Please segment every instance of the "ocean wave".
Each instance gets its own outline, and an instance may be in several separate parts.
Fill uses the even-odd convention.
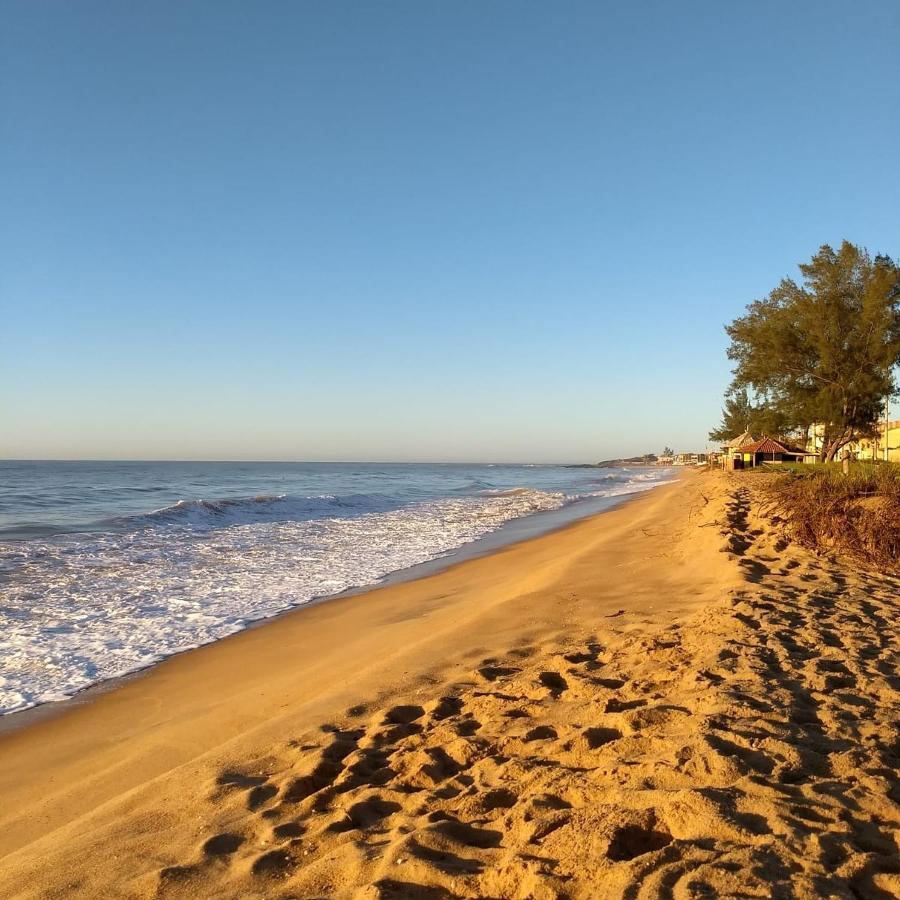
[[[227,501],[184,501],[138,518],[133,528],[0,546],[0,569],[5,575],[4,598],[0,611],[0,714],[66,697],[94,683],[135,671],[172,654],[219,639],[254,621],[317,598],[376,583],[388,574],[441,557],[516,518],[564,505],[569,499],[562,493],[527,490],[506,496],[444,498],[381,511],[360,511],[360,505],[371,506],[380,495],[302,498],[274,497],[234,498]],[[294,502],[293,519],[247,521],[248,512]],[[296,506],[328,511],[314,518],[296,519]],[[198,516],[200,521],[228,519],[229,527],[193,527]],[[350,506],[355,515],[334,515]]]
[[[454,494],[470,494],[474,492],[484,492],[492,490],[495,486],[492,482],[476,478],[471,478],[463,485],[454,490]]]
[[[611,497],[620,496],[632,493],[640,493],[666,483],[671,479],[671,470],[662,470],[658,473],[654,472],[646,474],[636,473],[621,481],[612,480],[606,486],[599,490],[590,492],[590,496],[607,496]]]
[[[41,523],[35,523],[25,522],[12,526],[0,528],[0,542],[7,541],[16,541],[25,540],[30,538],[43,537],[45,538],[54,535],[65,533],[66,529],[57,526]]]
[[[507,497],[522,496],[534,491],[526,487],[513,487],[511,488],[488,488],[479,490],[478,494],[482,496]]]
[[[219,527],[265,521],[282,521],[301,520],[321,516],[382,511],[396,506],[398,501],[386,495],[375,493],[359,493],[340,496],[327,494],[301,497],[295,497],[284,494],[212,499],[182,499],[173,504],[149,512],[113,520],[118,525],[159,524]]]
[[[589,479],[586,483],[593,484],[606,484],[612,482],[620,483],[630,480],[628,473],[610,473],[596,478]]]
[[[634,473],[631,477],[636,481],[662,481],[669,480],[673,470],[669,468],[661,468],[657,470]]]
[[[171,505],[143,514],[146,519],[158,519],[189,516],[196,513],[213,516],[220,516],[232,510],[244,509],[251,510],[262,507],[269,507],[286,499],[286,495],[266,496],[262,495],[245,498],[224,498],[219,500],[187,499],[182,499]]]
[[[664,478],[605,483],[591,492],[488,487],[468,496],[455,495],[410,502],[379,493],[297,496],[283,494],[181,501],[157,510],[120,520],[116,528],[0,544],[0,570],[5,584],[0,614],[0,714],[67,697],[91,684],[138,670],[165,657],[224,637],[255,621],[321,597],[375,584],[387,575],[444,556],[518,518],[563,507],[589,497],[609,497],[651,489]]]

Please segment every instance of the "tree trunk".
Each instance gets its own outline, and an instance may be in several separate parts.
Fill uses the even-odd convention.
[[[823,453],[824,455],[823,462],[833,462],[839,451],[855,438],[852,434],[848,436],[846,433],[839,438],[827,444],[823,444]]]

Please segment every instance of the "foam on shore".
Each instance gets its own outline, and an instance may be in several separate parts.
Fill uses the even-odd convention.
[[[318,598],[377,583],[387,575],[444,556],[516,519],[543,511],[556,510],[586,497],[615,497],[649,489],[664,481],[667,471],[622,473],[580,495],[521,488],[500,491],[485,487],[474,496],[449,497],[398,506],[394,498],[381,494],[297,497],[270,495],[214,500],[183,500],[160,509],[115,521],[110,529],[0,544],[0,574],[5,580],[3,605],[0,609],[0,714],[66,698],[92,684],[139,670],[168,656],[225,637],[256,621]]]

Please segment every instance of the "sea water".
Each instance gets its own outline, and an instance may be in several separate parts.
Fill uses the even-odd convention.
[[[657,468],[570,468],[558,466],[307,463],[50,462],[0,461],[0,715],[67,697],[92,684],[141,669],[172,654],[222,638],[258,620],[323,597],[377,583],[393,573],[452,554],[468,544],[529,517],[555,524],[602,509],[624,496],[654,487],[668,479],[671,471]]]

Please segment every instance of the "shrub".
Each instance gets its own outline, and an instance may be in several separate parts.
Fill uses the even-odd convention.
[[[900,571],[900,466],[887,464],[857,463],[852,465],[848,475],[843,475],[839,466],[815,466],[804,472],[790,472],[775,480],[770,489],[772,498],[798,542],[819,552],[836,551],[885,570]]]

